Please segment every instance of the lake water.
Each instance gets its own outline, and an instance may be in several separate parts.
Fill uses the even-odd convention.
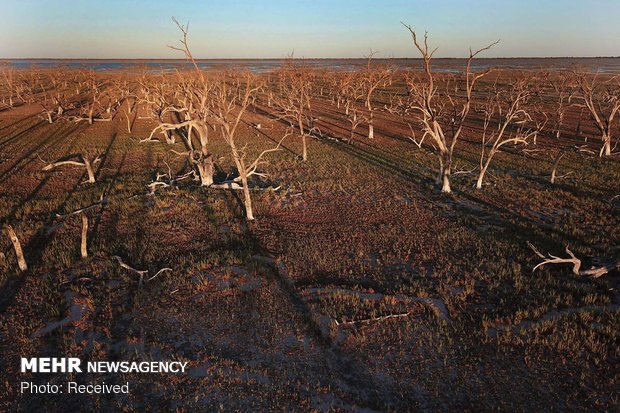
[[[592,72],[611,73],[620,73],[620,58],[483,58],[474,60],[473,67],[474,71],[493,67],[497,68],[527,70],[561,70],[584,69]],[[62,66],[74,68],[86,68],[96,70],[112,70],[145,67],[150,71],[167,71],[182,67],[188,67],[189,63],[183,60],[66,60],[44,59],[4,59],[3,62],[7,62],[18,68],[26,68],[35,66],[43,68]],[[221,70],[225,69],[244,70],[255,72],[267,72],[275,70],[286,61],[282,59],[272,59],[258,60],[246,59],[218,60],[201,60],[197,62],[198,66],[206,70]],[[340,70],[353,70],[367,64],[365,59],[307,59],[302,62],[310,67]],[[438,58],[433,61],[434,68],[441,71],[454,72],[461,71],[464,67],[465,59],[448,59]],[[373,62],[392,65],[398,68],[420,68],[422,63],[421,59],[374,59]]]

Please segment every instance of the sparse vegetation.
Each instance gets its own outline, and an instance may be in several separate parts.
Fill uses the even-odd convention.
[[[179,25],[183,36],[179,48],[193,65],[164,73],[138,69],[100,72],[62,68],[0,69],[0,214],[4,230],[0,242],[0,362],[5,372],[0,383],[0,410],[38,409],[155,411],[252,410],[352,411],[361,407],[381,411],[432,410],[617,410],[619,394],[617,384],[619,301],[617,276],[620,251],[620,165],[611,132],[617,125],[617,80],[612,76],[556,71],[502,69],[474,71],[475,57],[495,44],[473,52],[450,72],[438,72],[432,67],[433,50],[408,26],[423,66],[402,69],[370,58],[348,73],[317,68],[291,58],[276,72],[203,71],[189,50],[187,26]],[[16,374],[19,356],[52,353],[91,359],[178,359],[190,362],[190,374],[175,376],[109,375],[105,382],[132,382],[133,392],[124,399],[74,395],[61,400],[15,394],[15,381],[41,379]],[[588,111],[595,122],[582,125],[581,116]]]

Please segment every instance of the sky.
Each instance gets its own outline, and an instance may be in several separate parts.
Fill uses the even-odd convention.
[[[282,58],[293,52],[295,57],[315,58],[364,57],[372,49],[379,52],[376,57],[418,57],[407,32],[400,21],[410,24],[421,34],[428,30],[430,45],[438,48],[437,57],[465,57],[470,46],[475,49],[501,39],[501,43],[485,53],[483,57],[610,56],[620,56],[620,0],[304,0],[229,0],[223,1],[201,0],[65,0],[0,0],[0,58],[183,58],[182,54],[165,47],[179,41],[180,33],[170,18],[174,16],[184,23],[189,22],[189,42],[196,58]]]

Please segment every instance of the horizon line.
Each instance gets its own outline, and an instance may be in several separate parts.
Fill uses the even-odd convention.
[[[117,58],[69,57],[0,57],[0,61],[15,60],[54,60],[59,61],[63,60],[70,61],[186,61],[189,59],[181,58],[159,58],[155,57],[151,58]],[[292,60],[296,61],[307,60],[367,60],[367,57],[297,57],[293,58],[285,57],[268,57],[254,58],[236,57],[230,58],[216,57],[214,58],[195,58],[196,61],[232,61],[237,60],[250,61],[273,60]],[[487,57],[476,57],[475,60],[506,59],[619,59],[620,55],[616,56],[509,56]],[[422,59],[422,57],[377,57],[372,60],[408,60]],[[434,59],[439,59],[466,60],[468,57],[434,57]]]

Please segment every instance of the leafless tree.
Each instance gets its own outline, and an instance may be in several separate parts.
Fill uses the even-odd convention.
[[[308,159],[307,142],[308,135],[313,126],[313,121],[311,109],[312,77],[309,69],[301,65],[296,65],[291,58],[278,72],[279,78],[279,89],[278,93],[274,98],[274,102],[277,109],[279,118],[287,120],[290,124],[299,130],[299,134],[302,144],[302,160],[306,161]]]
[[[288,136],[286,134],[275,147],[263,151],[252,160],[248,158],[248,144],[240,148],[236,137],[241,120],[250,103],[252,96],[258,92],[264,86],[250,73],[243,73],[235,82],[225,78],[219,80],[215,90],[215,106],[213,110],[214,117],[220,126],[222,137],[231,150],[231,154],[239,175],[232,183],[224,183],[221,188],[242,189],[244,196],[244,203],[247,220],[254,220],[251,195],[250,196],[249,178],[253,175],[264,175],[256,171],[258,167],[264,163],[263,159],[266,154],[279,150],[282,140]],[[237,182],[241,182],[241,187],[235,186]]]
[[[423,58],[424,74],[422,78],[408,78],[408,83],[412,109],[424,132],[423,138],[427,136],[431,138],[438,154],[439,162],[439,173],[437,181],[442,185],[442,192],[451,193],[450,178],[454,149],[462,133],[464,123],[468,116],[471,107],[472,95],[476,82],[491,71],[487,70],[478,73],[472,73],[471,64],[474,58],[500,41],[495,42],[474,52],[470,49],[465,71],[465,96],[461,99],[456,96],[447,95],[443,102],[438,95],[438,87],[435,81],[435,75],[431,66],[433,56],[438,49],[429,49],[427,34],[425,32],[424,41],[420,42],[413,27],[403,24],[411,34],[415,46]],[[449,113],[445,112],[446,107],[450,107]]]
[[[351,126],[350,129],[350,133],[349,137],[347,141],[348,144],[352,144],[355,136],[355,132],[362,120],[362,116],[359,116],[357,108],[353,108],[349,113],[347,116],[347,118]]]
[[[184,116],[184,120],[175,124],[160,124],[151,134],[159,129],[176,130],[182,129],[186,131],[185,139],[191,161],[197,168],[203,186],[225,189],[239,189],[243,191],[246,217],[249,221],[254,219],[249,182],[250,176],[265,176],[257,170],[264,162],[265,154],[279,150],[281,141],[273,148],[262,151],[255,158],[250,158],[248,145],[240,146],[237,135],[242,118],[251,103],[263,87],[263,82],[250,73],[226,73],[207,79],[196,63],[188,43],[188,25],[182,25],[173,19],[182,33],[181,46],[171,48],[182,51],[194,67],[197,77],[195,82],[185,81],[181,75],[180,94],[183,105],[171,105],[165,110]],[[214,167],[213,155],[208,150],[209,121],[218,126],[223,140],[228,146],[239,176],[230,182],[213,183]],[[194,149],[191,139],[195,130],[200,140],[200,150]]]
[[[570,106],[575,92],[573,78],[568,73],[560,72],[555,77],[550,80],[550,84],[553,91],[554,121],[554,126],[556,138],[560,138],[564,125],[566,112]]]
[[[179,82],[176,86],[174,92],[169,93],[163,85],[163,81],[159,86],[150,87],[142,83],[147,95],[152,95],[148,101],[157,105],[157,117],[161,122],[144,141],[152,141],[155,133],[159,131],[164,132],[167,142],[173,144],[174,140],[169,132],[178,131],[183,139],[186,150],[185,152],[173,152],[187,157],[188,161],[196,170],[202,186],[209,186],[213,184],[213,178],[215,171],[214,157],[209,148],[209,138],[210,120],[213,114],[212,101],[212,86],[207,80],[195,61],[188,43],[188,25],[181,25],[177,20],[172,18],[182,34],[181,47],[168,46],[172,49],[182,51],[186,57],[193,65],[195,69],[196,76],[186,73],[178,73]],[[162,120],[167,114],[176,117],[176,122],[166,122]]]
[[[614,123],[614,119],[620,109],[620,85],[619,81],[620,77],[615,76],[605,81],[598,81],[598,74],[589,79],[588,74],[577,74],[579,88],[581,93],[580,98],[587,109],[594,124],[601,134],[602,146],[598,156],[611,156],[612,127]]]
[[[501,147],[507,144],[526,144],[536,131],[524,131],[523,124],[532,119],[524,107],[530,95],[530,91],[526,80],[522,79],[512,85],[506,90],[500,90],[489,97],[483,110],[484,116],[483,131],[481,144],[480,167],[475,189],[481,189],[484,177],[494,156],[500,151]]]
[[[387,86],[391,81],[391,77],[392,73],[391,69],[384,67],[373,67],[372,63],[372,59],[377,52],[371,49],[370,53],[367,57],[367,67],[361,74],[361,84],[364,97],[364,103],[366,110],[365,120],[368,125],[368,139],[374,139],[374,115],[373,96],[379,87]]]

